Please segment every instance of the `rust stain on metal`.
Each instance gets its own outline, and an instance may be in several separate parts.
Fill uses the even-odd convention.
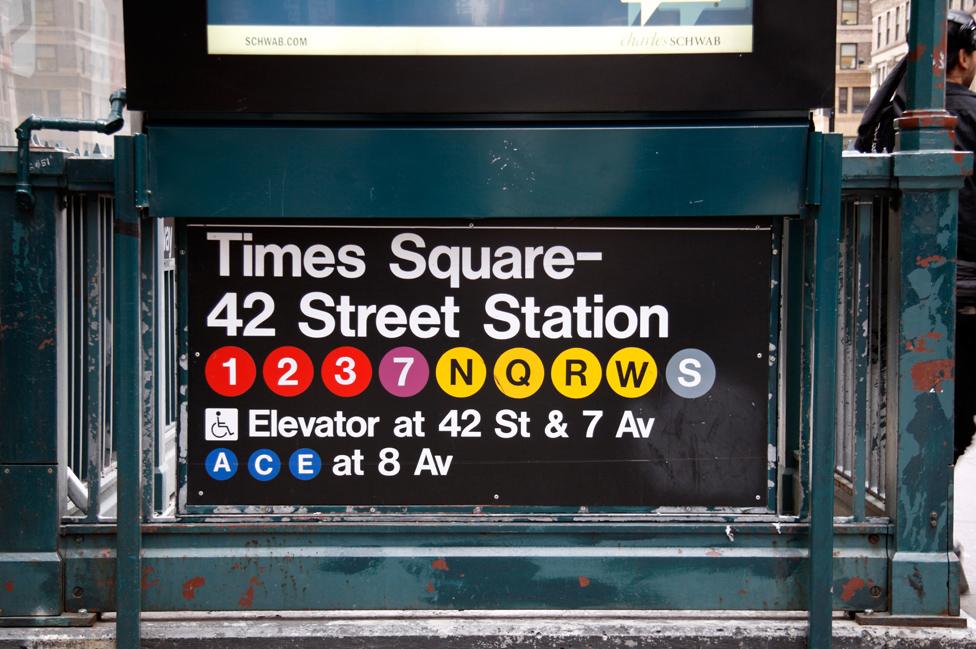
[[[928,336],[919,338],[907,341],[905,347],[906,351],[920,353],[935,353],[935,350],[927,347],[927,342]]]
[[[711,549],[705,552],[706,556],[711,557],[721,557],[723,556],[721,552],[721,551],[715,549]]]
[[[859,577],[853,577],[844,584],[840,597],[842,601],[847,602],[853,598],[857,592],[867,586],[867,582],[863,579]]]
[[[591,582],[591,581],[588,577],[582,576],[578,576],[579,585],[581,588],[585,588],[589,586]]]
[[[159,584],[160,582],[159,578],[151,579],[150,578],[154,572],[154,568],[151,566],[146,566],[143,570],[143,576],[141,582],[141,587],[143,591],[147,590]]]
[[[748,595],[749,591],[747,589],[743,588],[737,591],[737,594],[744,596]]]
[[[185,582],[182,588],[182,595],[184,599],[189,601],[195,598],[197,589],[205,585],[206,581],[202,576],[197,576]]]
[[[40,343],[37,347],[38,351],[42,351],[48,347],[55,344],[55,338],[47,338]]]
[[[434,570],[444,571],[445,572],[449,571],[449,567],[445,559],[440,558],[434,561],[433,561],[431,565]]]
[[[916,48],[908,53],[907,57],[910,62],[915,62],[919,60],[924,56],[926,49],[923,44],[918,44]]]
[[[943,381],[954,379],[954,360],[949,359],[919,362],[911,368],[912,385],[916,391],[923,392],[935,391],[942,392],[942,385]]]
[[[940,265],[946,262],[946,257],[938,255],[933,255],[925,258],[917,257],[916,262],[919,267],[926,268],[936,264]]]
[[[6,581],[4,584],[4,590],[9,593],[13,593],[15,585],[13,581]]]
[[[435,589],[434,585],[432,581],[428,581],[426,588],[427,592],[430,593],[434,593]]]
[[[909,112],[897,120],[898,125],[901,129],[906,130],[936,129],[949,130],[954,129],[958,119],[950,115],[941,115],[919,114]]]
[[[251,577],[245,594],[238,602],[241,607],[249,608],[253,605],[254,595],[254,587],[263,583],[256,577]]]

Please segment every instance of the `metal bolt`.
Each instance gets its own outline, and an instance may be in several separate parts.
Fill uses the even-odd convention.
[[[195,357],[199,358],[201,354],[199,353],[201,352],[195,352],[194,355]]]
[[[80,598],[84,593],[83,589],[80,587],[75,587],[72,592],[73,596],[76,598]]]
[[[587,514],[589,510],[588,511],[588,507],[584,506],[581,506],[579,509],[579,513],[582,514]]]
[[[755,498],[757,502],[761,502],[761,495],[757,494],[755,497]]]
[[[500,496],[498,494],[494,494],[493,497],[494,500],[499,500]]]
[[[53,474],[54,470],[53,468],[48,468],[47,471],[48,475]]]
[[[763,354],[761,353],[757,353],[757,359],[761,359],[763,358]]]
[[[179,253],[181,256],[185,255],[185,250],[181,249],[180,248]]]
[[[3,474],[8,474],[10,473],[10,469],[9,468],[5,468],[3,472],[5,473]]]
[[[202,496],[204,495],[204,491],[198,491],[198,496]]]
[[[872,534],[868,536],[868,542],[873,545],[877,545],[878,544],[880,540],[880,536],[877,534]]]
[[[870,588],[870,593],[872,597],[877,598],[881,597],[882,593],[882,588],[876,585]]]
[[[938,525],[938,514],[935,512],[931,512],[930,515],[930,526],[935,529]]]
[[[377,511],[375,507],[370,507],[369,511],[371,512],[369,513],[375,513]]]

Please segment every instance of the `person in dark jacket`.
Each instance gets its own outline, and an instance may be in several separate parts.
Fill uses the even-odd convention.
[[[955,361],[954,461],[958,460],[971,443],[976,429],[974,422],[976,415],[976,174],[966,178],[959,195],[958,225],[956,346]],[[949,10],[947,18],[946,110],[957,118],[955,133],[956,150],[976,152],[976,94],[969,89],[976,77],[976,22],[968,13]],[[908,61],[903,58],[883,82],[864,113],[854,145],[855,150],[867,153],[893,152],[895,140],[894,122],[906,108],[904,84]]]
[[[971,443],[976,427],[973,420],[976,415],[976,176],[967,177],[959,196],[956,344],[955,385],[955,440],[954,459],[958,458]],[[976,77],[976,22],[969,14],[950,10],[948,18],[946,93],[946,110],[958,118],[955,130],[957,150],[976,151],[976,94],[969,89]]]

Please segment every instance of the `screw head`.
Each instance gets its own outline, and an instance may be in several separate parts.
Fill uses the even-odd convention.
[[[872,597],[877,598],[881,597],[882,593],[882,588],[876,585],[870,588],[870,593]]]
[[[80,587],[75,587],[72,591],[73,596],[76,598],[80,598],[84,593],[83,589]]]

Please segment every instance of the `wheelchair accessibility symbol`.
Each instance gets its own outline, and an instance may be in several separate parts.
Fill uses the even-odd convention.
[[[205,437],[206,441],[218,441],[225,442],[238,440],[238,409],[234,408],[209,408],[205,410]]]

